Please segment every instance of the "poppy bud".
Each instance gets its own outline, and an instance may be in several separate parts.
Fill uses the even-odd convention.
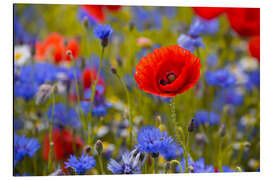
[[[152,46],[152,42],[149,38],[145,37],[141,37],[136,40],[136,44],[140,47],[145,48],[150,48]]]
[[[96,144],[95,145],[95,149],[100,155],[103,151],[103,144],[101,140],[97,140]]]

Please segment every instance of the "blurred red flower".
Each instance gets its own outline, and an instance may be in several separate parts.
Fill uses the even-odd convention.
[[[83,143],[81,139],[78,137],[72,137],[72,133],[65,129],[56,129],[58,130],[53,130],[52,140],[53,140],[54,147],[53,151],[54,153],[53,157],[54,157],[59,161],[64,160],[69,157],[70,154],[74,154],[74,151],[72,141],[75,140],[74,144],[75,143],[77,151],[81,150],[82,146],[83,148]],[[48,133],[45,137],[43,151],[43,157],[47,162],[50,149],[49,142],[49,137]]]
[[[230,23],[231,27],[235,31],[240,35],[246,37],[257,35],[261,34],[260,33],[260,9],[258,8],[229,8],[227,11],[227,16]]]
[[[172,97],[184,92],[190,88],[195,85],[200,76],[200,69],[201,65],[199,59],[189,51],[177,45],[171,45],[173,46],[159,48],[154,50],[154,52],[149,54],[145,57],[141,58],[139,64],[136,66],[135,79],[138,85],[138,87],[147,92],[152,94],[167,97]]]
[[[70,61],[70,58],[66,53],[67,50],[71,50],[72,54],[75,60],[78,57],[79,53],[79,43],[74,39],[69,39],[65,44],[65,39],[60,34],[56,33],[52,33],[48,35],[44,42],[41,42],[37,41],[36,44],[36,48],[35,59],[43,61],[49,59],[47,58],[51,59],[57,64],[63,61],[63,60]]]
[[[81,5],[84,9],[93,19],[99,23],[104,23],[106,21],[106,17],[104,12],[105,10],[106,9],[107,9],[112,12],[118,12],[119,10],[122,6],[118,5]]]
[[[249,41],[248,45],[248,49],[251,56],[254,57],[260,62],[260,36],[256,36],[254,37]]]
[[[87,68],[85,69],[84,69],[82,78],[83,84],[84,89],[86,89],[90,88],[92,84],[97,78],[97,71],[93,68]],[[100,75],[98,81],[97,85],[101,85],[105,90],[105,83],[101,76]]]
[[[227,10],[227,8],[217,7],[193,7],[194,12],[199,16],[202,18],[207,19],[205,20],[210,20],[217,17],[223,13]]]

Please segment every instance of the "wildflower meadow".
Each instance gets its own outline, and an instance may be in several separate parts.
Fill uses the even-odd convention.
[[[14,4],[13,9],[13,45],[13,99],[14,103],[13,114],[13,176],[101,175],[116,174],[142,174],[254,172],[260,172],[260,8],[206,7],[168,7],[146,6],[96,5]]]

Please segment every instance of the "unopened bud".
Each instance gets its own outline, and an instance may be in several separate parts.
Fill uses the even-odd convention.
[[[75,175],[76,174],[76,170],[74,168],[70,167],[68,167],[67,170],[68,175]]]
[[[130,32],[133,31],[133,30],[135,26],[134,22],[130,22],[129,24],[129,28]]]
[[[194,170],[194,167],[193,166],[189,166],[190,173],[191,171],[193,174]]]
[[[117,71],[115,67],[111,67],[111,71],[113,74],[117,74]]]
[[[87,145],[84,147],[84,152],[88,154],[90,153],[92,149],[91,146]]]
[[[95,145],[95,149],[100,155],[103,151],[103,144],[101,140],[97,140],[96,144]]]
[[[156,118],[156,121],[158,121],[158,125],[160,125],[162,123],[161,116],[157,115],[159,116],[156,116],[155,120]]]
[[[122,64],[122,60],[120,56],[118,55],[116,58],[117,64],[120,66],[122,66],[123,62]]]
[[[250,148],[251,147],[251,143],[247,142],[244,143],[245,148]]]
[[[195,136],[196,141],[198,145],[203,145],[207,143],[207,136],[206,138],[205,134],[199,133],[198,132]]]
[[[83,18],[83,24],[86,29],[87,29],[89,24],[88,19],[86,16]]]
[[[219,131],[219,135],[222,137],[224,137],[226,133],[226,124],[224,123],[222,124],[221,125]]]
[[[195,123],[195,119],[192,119],[189,124],[188,126],[188,130],[189,132],[193,132],[194,131],[196,127]]]
[[[145,48],[150,48],[151,47],[153,43],[152,43],[151,39],[150,39],[146,37],[141,37],[136,40],[136,44],[140,47]]]
[[[165,166],[165,171],[168,172],[170,168],[170,162],[168,161],[166,161]]]

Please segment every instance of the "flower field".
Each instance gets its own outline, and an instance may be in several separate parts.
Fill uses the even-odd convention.
[[[106,174],[141,174],[255,172],[260,171],[260,8],[168,7],[97,5],[59,5],[15,4],[13,24],[14,35],[13,78],[14,107],[13,112],[13,176],[108,175]]]

